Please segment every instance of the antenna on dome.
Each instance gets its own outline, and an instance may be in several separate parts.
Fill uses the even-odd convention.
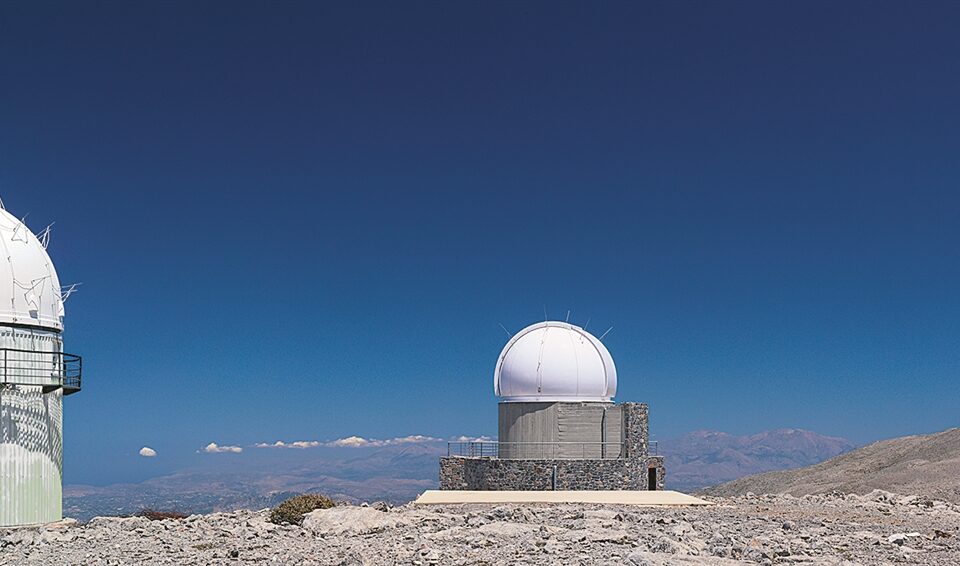
[[[29,282],[29,284],[25,283],[22,283],[15,278],[14,279],[14,284],[24,290],[28,291],[34,291],[50,276],[46,276],[40,278],[34,279]]]
[[[502,323],[498,323],[499,325],[504,331],[507,334],[508,338],[512,338],[512,335],[508,330]]]
[[[46,227],[38,236],[39,241],[44,249],[47,249],[49,242],[53,225],[55,224],[55,221]]]
[[[571,314],[571,310],[568,309],[567,314],[565,320],[566,323],[569,323],[569,319]]]
[[[546,306],[544,303],[543,308],[544,316],[544,320],[545,322],[548,321],[548,318]]]
[[[21,227],[27,230],[25,222],[29,214],[27,214],[20,220],[19,224],[16,225],[11,235],[11,241],[16,241],[17,235]],[[25,242],[29,240],[24,239]]]
[[[61,288],[60,292],[61,302],[65,303],[69,298],[73,294],[77,291],[79,286],[83,284],[82,282],[78,282]]]
[[[586,323],[583,327],[583,329],[584,333],[588,332],[588,328],[589,324],[592,319],[593,318],[589,317]],[[581,332],[580,340],[581,344],[582,344],[585,339],[585,335]]]
[[[602,340],[608,333],[612,331],[614,327],[612,326],[597,339],[602,341]]]

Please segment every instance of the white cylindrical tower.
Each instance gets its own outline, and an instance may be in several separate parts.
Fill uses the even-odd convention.
[[[63,352],[61,336],[64,310],[59,279],[44,245],[21,221],[0,207],[0,527],[36,524],[56,521],[62,519],[62,397],[80,390],[81,358]]]

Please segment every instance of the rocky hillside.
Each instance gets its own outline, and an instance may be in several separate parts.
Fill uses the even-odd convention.
[[[718,500],[716,506],[692,508],[654,508],[584,505],[536,505],[404,506],[391,509],[384,505],[339,507],[311,512],[301,526],[269,524],[266,511],[243,511],[151,521],[144,518],[96,518],[85,524],[65,522],[41,528],[0,529],[0,565],[120,565],[293,564],[334,566],[523,564],[529,566],[566,564],[616,566],[730,566],[752,564],[791,564],[813,566],[904,563],[949,566],[960,564],[960,507],[947,503],[877,492],[866,495],[762,496]]]
[[[747,436],[738,436],[716,431],[696,431],[674,440],[660,442],[660,452],[666,456],[669,488],[687,492],[729,481],[749,475],[811,465],[852,450],[854,446],[845,439],[826,436],[809,431],[794,429],[780,429]]]
[[[755,475],[703,490],[705,494],[726,496],[753,493],[787,493],[798,495],[836,491],[861,494],[877,489],[921,495],[960,503],[960,429],[952,429],[935,434],[903,437],[877,442],[819,464],[803,468]]]

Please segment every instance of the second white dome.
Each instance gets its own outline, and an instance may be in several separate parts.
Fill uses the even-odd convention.
[[[617,375],[613,359],[606,347],[595,337],[583,329],[565,322],[547,321],[531,325],[514,335],[501,352],[495,371],[494,380],[495,393],[505,402],[555,402],[559,401],[582,402],[610,402],[616,393]]]
[[[60,331],[63,327],[63,304],[58,276],[44,246],[23,222],[0,207],[0,277],[0,325],[12,324]]]

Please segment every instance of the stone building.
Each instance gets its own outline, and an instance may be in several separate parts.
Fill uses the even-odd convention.
[[[664,488],[665,472],[663,460],[651,447],[648,430],[648,406],[641,403],[613,403],[617,385],[616,369],[612,357],[600,340],[581,328],[564,322],[546,321],[529,326],[512,337],[501,353],[494,374],[494,391],[500,399],[498,437],[497,441],[449,443],[448,456],[440,460],[440,487],[444,490],[660,490]]]

